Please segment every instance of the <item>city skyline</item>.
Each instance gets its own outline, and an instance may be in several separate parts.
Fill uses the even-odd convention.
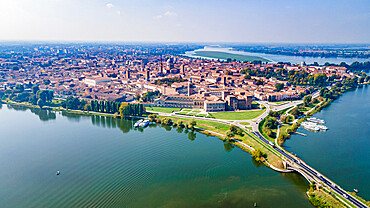
[[[52,1],[38,0],[31,2],[23,0],[1,0],[0,5],[0,27],[4,29],[0,36],[0,40],[69,41],[147,42],[219,42],[278,43],[370,43],[369,32],[370,14],[367,9],[370,5],[369,1],[327,1],[319,3],[315,1],[306,2],[302,1],[245,1],[235,0],[226,2],[222,1],[166,1],[133,0],[119,1],[115,0],[69,1],[54,0]]]

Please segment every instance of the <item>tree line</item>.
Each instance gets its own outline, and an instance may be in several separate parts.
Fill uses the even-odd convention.
[[[79,98],[71,96],[70,96],[68,97],[67,97],[66,101],[62,103],[62,107],[67,108],[65,109],[78,110],[89,111],[106,113],[115,114],[120,114],[121,118],[126,118],[130,116],[141,116],[146,113],[145,108],[142,104],[134,104],[122,102],[110,101],[104,101],[92,100],[89,102],[83,99],[80,100]]]
[[[156,85],[160,85],[167,84],[169,86],[176,82],[184,82],[188,81],[187,79],[175,78],[163,78],[165,79],[161,79],[155,80],[154,84]]]
[[[22,84],[18,84],[13,88],[15,89],[8,89],[3,92],[5,93],[0,94],[2,100],[3,99],[7,99],[17,102],[28,102],[34,105],[38,105],[42,107],[47,104],[50,104],[52,100],[54,97],[54,92],[51,90],[40,90],[40,88],[36,85],[29,88],[31,88],[30,92],[25,92],[25,86]],[[28,84],[26,87],[29,87]]]

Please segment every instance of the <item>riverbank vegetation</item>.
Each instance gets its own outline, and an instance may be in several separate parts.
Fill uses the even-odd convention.
[[[336,198],[327,191],[325,190],[321,187],[317,187],[315,183],[311,183],[307,192],[307,194],[309,198],[310,203],[315,207],[320,208],[329,208],[333,207],[338,208],[346,208],[346,206]]]
[[[263,119],[260,123],[261,129],[262,129],[262,133],[267,136],[270,140],[274,140],[276,137],[277,133],[276,131],[279,123],[275,117],[267,116],[267,117]]]

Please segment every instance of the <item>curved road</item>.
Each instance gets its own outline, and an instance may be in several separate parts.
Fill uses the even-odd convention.
[[[278,148],[274,145],[270,145],[269,141],[260,134],[258,130],[258,124],[261,120],[267,116],[270,110],[269,102],[260,101],[258,102],[266,107],[266,111],[261,115],[257,118],[248,120],[243,120],[235,121],[231,123],[225,120],[197,117],[195,119],[207,120],[229,124],[234,124],[243,129],[251,131],[244,126],[238,123],[245,121],[249,122],[252,127],[252,133],[267,145],[271,146],[275,150],[289,160],[295,165],[301,168],[305,173],[311,177],[316,179],[326,185],[332,190],[344,198],[357,207],[362,208],[369,208],[367,206],[357,199],[342,189],[337,185],[333,182],[323,176],[314,169],[303,162],[299,159],[289,154],[283,149]],[[283,110],[287,108],[291,108],[303,103],[303,99],[298,101],[295,101],[273,108],[273,110],[278,111]],[[164,116],[173,116],[189,118],[195,118],[195,117],[191,116],[187,116],[170,113],[162,113],[154,112]],[[312,94],[313,99],[319,96],[319,92],[317,91]]]
[[[288,154],[283,150],[278,148],[275,146],[271,146],[272,148],[293,162],[298,166],[305,170],[306,174],[310,175],[312,177],[316,178],[332,189],[334,191],[346,199],[345,195],[347,196],[347,200],[354,204],[357,207],[363,208],[367,208],[367,206],[349,194],[338,186],[331,182],[320,174],[314,169],[307,165],[301,162],[297,159]],[[263,137],[259,132],[253,132],[254,136],[255,135],[261,140],[268,145],[270,145],[268,140]]]

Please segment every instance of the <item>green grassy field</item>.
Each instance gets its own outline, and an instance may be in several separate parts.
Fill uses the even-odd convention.
[[[248,122],[240,122],[241,125],[250,125],[250,123]]]
[[[212,113],[212,117],[213,115],[216,119],[233,120],[245,120],[257,118],[259,116],[265,111],[265,109],[263,110],[243,111],[235,112],[228,112],[216,113]]]
[[[173,111],[175,112],[180,110],[180,108],[174,108],[158,107],[145,107],[147,111],[152,111],[166,113],[171,113]]]
[[[212,58],[217,59],[222,59],[227,60],[225,59],[231,58],[232,60],[237,59],[235,60],[240,61],[244,62],[245,61],[250,62],[255,61],[270,62],[269,60],[256,56],[243,55],[228,53],[224,52],[212,51],[196,51],[194,55],[197,56]]]
[[[269,103],[277,104],[277,105],[290,102],[291,101],[277,101],[275,102],[271,102]]]
[[[281,125],[280,127],[279,134],[287,134],[287,129],[290,129],[291,126],[289,125]]]

